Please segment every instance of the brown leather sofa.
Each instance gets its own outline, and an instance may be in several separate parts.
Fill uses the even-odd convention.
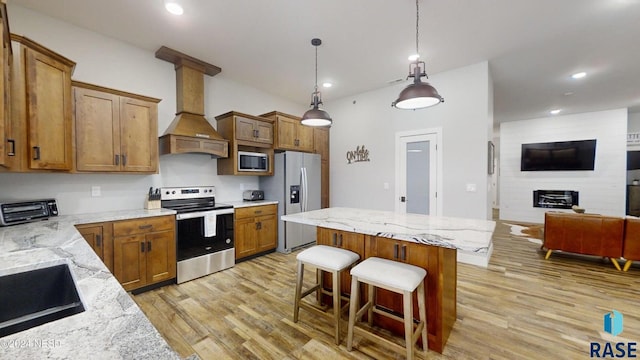
[[[637,261],[640,260],[640,218],[627,218],[625,221],[625,231],[623,249],[623,256],[627,261],[624,266],[624,271],[627,271],[631,265],[633,261]]]
[[[617,269],[621,270],[617,259],[623,256],[623,249],[625,229],[625,218],[588,214],[581,214],[557,212],[546,212],[545,216],[543,248],[548,249],[545,259],[549,258],[553,250],[559,250],[581,254],[608,257]],[[636,234],[637,239],[629,249],[630,253],[636,254],[634,259],[640,260],[640,234]],[[640,218],[638,223],[633,223],[632,227],[637,227],[640,231]]]

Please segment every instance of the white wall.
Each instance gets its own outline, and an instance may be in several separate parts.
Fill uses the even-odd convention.
[[[501,161],[500,186],[500,219],[544,223],[544,212],[549,209],[533,208],[533,191],[541,189],[548,190],[572,190],[579,191],[579,204],[589,212],[622,217],[625,213],[627,108],[614,110],[501,123],[500,136]],[[527,143],[582,140],[597,138],[595,166],[595,171],[546,171],[524,172],[520,171],[521,144]]]
[[[487,146],[493,122],[490,109],[490,77],[487,61],[477,64],[431,76],[429,81],[444,98],[445,102],[434,107],[421,110],[409,111],[392,108],[391,104],[406,84],[401,84],[325,103],[325,108],[331,115],[334,121],[331,131],[331,206],[344,206],[388,210],[393,212],[395,205],[395,133],[401,131],[442,127],[443,143],[438,145],[443,154],[443,193],[437,195],[443,197],[443,213],[439,215],[484,219],[490,218],[487,167]],[[346,163],[346,152],[354,149],[363,144],[369,151],[370,162]],[[467,183],[476,185],[477,192],[465,192]],[[383,183],[389,183],[389,190],[383,188]]]
[[[58,200],[61,213],[66,214],[142,208],[145,194],[150,186],[170,186],[215,185],[219,201],[241,199],[241,187],[258,188],[258,177],[217,176],[217,160],[201,154],[182,154],[160,156],[160,173],[156,175],[72,174],[14,174],[0,173],[0,199],[17,199],[54,197]],[[158,108],[158,127],[160,136],[175,116],[176,98],[174,65],[155,58],[154,52],[138,48],[117,40],[54,19],[10,3],[9,7],[11,31],[29,38],[77,62],[73,79],[162,99]],[[290,102],[228,79],[223,71],[214,77],[205,76],[205,112],[215,128],[215,116],[233,110],[255,115],[275,110],[296,114],[306,111],[306,106]],[[91,197],[91,186],[101,186],[102,197]]]

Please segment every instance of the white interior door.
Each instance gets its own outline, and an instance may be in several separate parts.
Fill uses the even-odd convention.
[[[397,168],[396,197],[396,211],[404,213],[411,213],[431,215],[438,215],[439,203],[437,198],[438,190],[438,174],[439,164],[438,147],[439,131],[425,131],[423,132],[399,133],[396,137]]]

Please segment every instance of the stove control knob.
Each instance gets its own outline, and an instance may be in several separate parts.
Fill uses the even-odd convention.
[[[171,193],[168,191],[166,191],[167,196],[169,194]]]
[[[175,191],[175,190],[171,192],[173,194],[177,193]]]

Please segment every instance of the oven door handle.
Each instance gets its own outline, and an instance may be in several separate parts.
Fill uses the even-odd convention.
[[[179,214],[176,215],[176,220],[191,219],[193,218],[204,217],[208,215],[217,215],[234,214],[234,210],[235,209],[231,208],[229,209],[215,210],[198,212],[194,212]]]

